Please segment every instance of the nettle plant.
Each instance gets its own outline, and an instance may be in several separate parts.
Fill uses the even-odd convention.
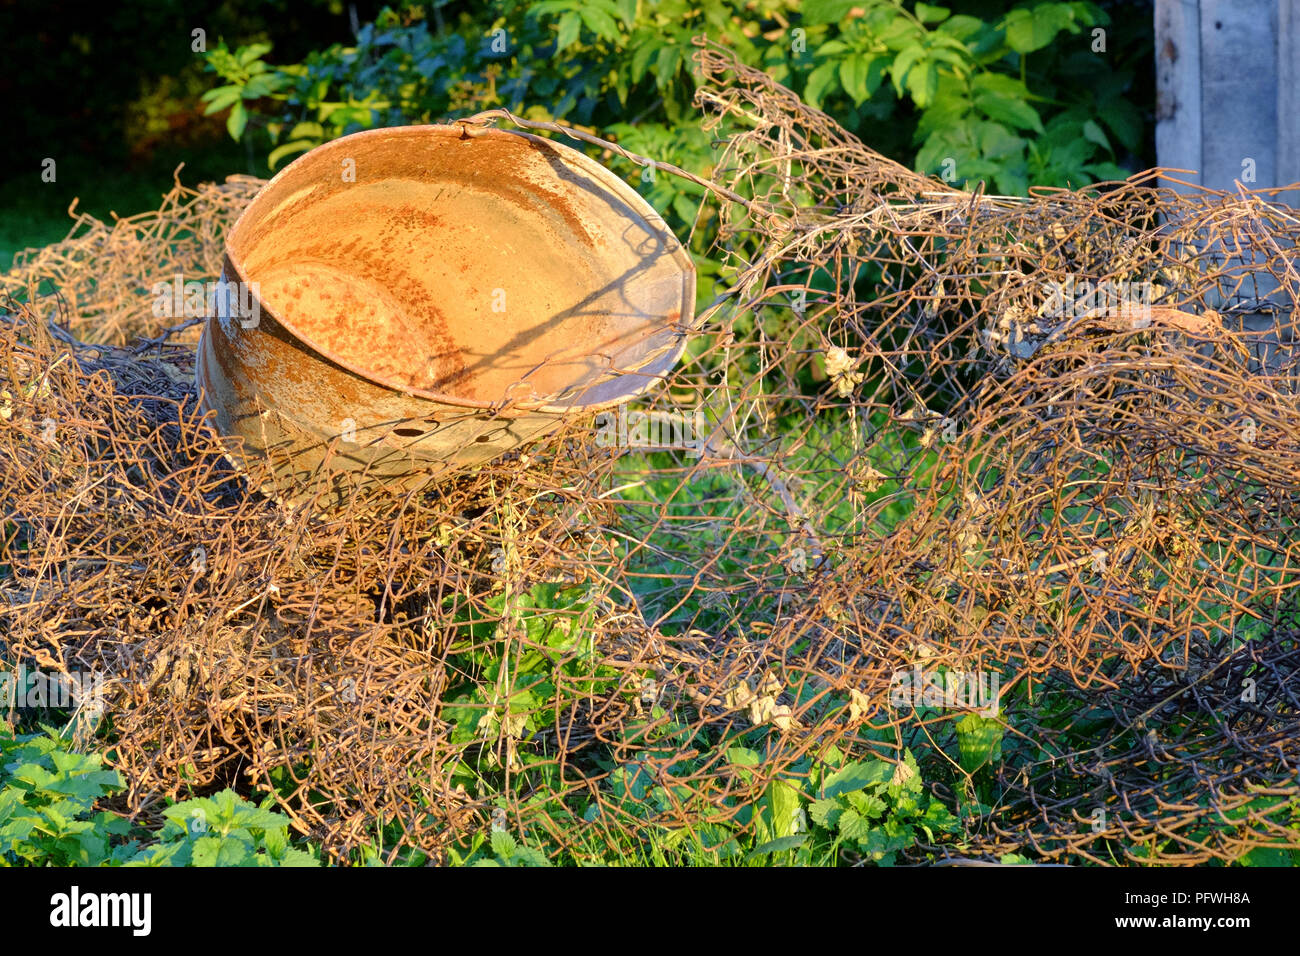
[[[289,819],[271,809],[271,797],[257,807],[230,790],[173,804],[162,811],[166,823],[156,832],[140,827],[121,815],[101,808],[101,802],[124,790],[125,782],[118,771],[105,766],[105,754],[77,752],[69,738],[55,728],[43,726],[41,734],[20,734],[0,719],[0,866],[319,866],[319,850],[290,845]]]

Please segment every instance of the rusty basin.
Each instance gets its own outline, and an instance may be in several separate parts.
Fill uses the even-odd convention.
[[[655,386],[680,358],[693,314],[695,277],[690,257],[658,214],[625,182],[577,150],[532,135],[469,126],[416,126],[359,132],[318,147],[284,168],[256,196],[228,235],[222,277],[201,335],[197,368],[200,401],[222,435],[243,440],[228,445],[238,465],[257,455],[272,459],[277,493],[296,498],[343,471],[363,470],[376,481],[405,489],[490,460],[558,427],[568,417],[611,408]]]

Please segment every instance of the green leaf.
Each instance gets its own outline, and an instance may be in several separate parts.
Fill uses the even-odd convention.
[[[1142,131],[1142,118],[1135,106],[1130,101],[1116,97],[1102,103],[1099,114],[1102,121],[1124,147],[1131,151],[1137,151],[1141,143]]]
[[[872,830],[872,824],[855,810],[848,809],[839,817],[838,828],[839,834],[846,839],[861,842],[868,839]]]
[[[1121,181],[1127,179],[1131,175],[1130,171],[1116,164],[1108,162],[1092,163],[1084,165],[1083,169],[1093,176],[1096,181]]]
[[[984,92],[976,95],[974,101],[977,108],[990,119],[1014,128],[1031,129],[1040,134],[1044,131],[1040,116],[1033,106],[1023,100],[1015,99],[993,92]]]
[[[870,831],[865,838],[859,841],[859,845],[863,852],[884,865],[892,865],[894,852],[907,844],[911,835],[910,828],[887,823],[882,827],[878,827]]]
[[[680,47],[674,43],[661,48],[656,60],[655,73],[657,86],[661,90],[666,90],[675,77],[682,60],[682,55]]]
[[[891,78],[897,94],[902,97],[906,80],[914,65],[925,56],[925,49],[918,44],[909,46],[900,51],[895,58],[891,67]]]
[[[1101,127],[1094,120],[1088,120],[1082,124],[1082,133],[1085,139],[1097,144],[1109,152],[1111,148],[1109,141]]]
[[[1068,4],[1058,3],[1041,3],[1032,10],[1020,9],[1011,11],[1003,22],[1008,44],[1012,50],[1021,53],[1029,53],[1047,46],[1061,30],[1070,29],[1077,33],[1078,27],[1074,25],[1073,13]]]
[[[261,73],[252,77],[245,86],[241,94],[243,99],[256,99],[268,95],[276,90],[281,83],[280,78],[273,74]]]
[[[39,817],[29,816],[10,820],[0,827],[0,846],[8,843],[11,847],[27,840],[40,821]]]
[[[929,827],[944,832],[953,832],[960,828],[960,822],[956,816],[951,813],[946,806],[937,800],[932,799],[921,819]]]
[[[836,798],[826,798],[817,800],[810,804],[808,812],[810,819],[817,825],[829,830],[835,829],[839,818],[845,808]]]
[[[967,72],[969,65],[969,58],[963,49],[959,50],[941,46],[932,46],[929,50],[930,58],[937,64],[941,62],[947,63],[953,68],[953,72],[959,75],[963,75]]]
[[[1238,860],[1239,865],[1251,867],[1292,867],[1295,863],[1295,855],[1291,850],[1276,848],[1257,847],[1248,852]]]
[[[999,169],[994,178],[999,193],[1006,195],[1023,196],[1028,194],[1028,178],[1023,166],[1013,169]]]
[[[761,857],[780,852],[791,850],[803,845],[807,840],[809,834],[799,833],[770,840],[758,846],[746,856],[746,862],[751,862]]]
[[[939,78],[937,65],[932,59],[912,68],[908,75],[908,88],[916,105],[923,108],[931,102],[938,88]]]
[[[581,30],[582,20],[578,13],[571,11],[564,14],[559,20],[556,47],[556,53],[562,52],[577,40]]]
[[[1049,164],[1068,174],[1075,173],[1080,170],[1084,162],[1095,152],[1097,146],[1080,137],[1063,142],[1058,140],[1051,142],[1047,151]]]
[[[839,23],[854,7],[859,5],[862,0],[805,0],[800,9],[803,24],[807,26],[825,24]]]
[[[45,768],[36,763],[23,763],[10,768],[11,776],[18,781],[29,784],[32,789],[42,789],[56,777]]]
[[[822,64],[812,71],[807,80],[804,89],[803,98],[807,103],[815,108],[820,108],[825,92],[836,82],[839,72],[839,67],[836,62],[830,61]]]
[[[306,121],[308,122],[301,122],[295,125],[289,135],[291,139],[305,139],[314,140],[318,142],[324,138],[325,134],[323,127],[320,123]]]
[[[281,858],[288,849],[288,835],[285,827],[275,827],[266,831],[261,842],[268,855],[277,860]]]
[[[952,139],[956,130],[964,131],[955,137],[973,142],[972,126],[967,117],[972,113],[972,105],[963,92],[953,88],[959,84],[944,82],[933,102],[922,112],[917,124],[915,139],[919,142],[924,141],[937,132],[944,138]]]
[[[161,843],[139,850],[136,854],[125,861],[124,866],[188,866],[193,860],[193,843],[187,840],[175,841],[177,842]]]
[[[968,773],[972,773],[981,767],[1000,758],[1001,752],[1000,746],[1005,730],[1003,723],[996,718],[987,718],[971,712],[959,720],[955,726],[960,753],[960,761],[963,768]]]
[[[279,859],[279,865],[286,867],[320,867],[320,862],[310,852],[299,849],[290,848],[285,850]]]
[[[789,783],[781,780],[773,780],[769,785],[766,800],[770,818],[771,838],[779,838],[792,835],[797,831],[800,820],[800,802],[798,790]]]
[[[904,749],[902,763],[896,766],[887,764],[891,772],[891,781],[888,789],[891,796],[901,809],[904,805],[906,799],[910,806],[911,799],[907,795],[919,794],[924,789],[918,765],[914,756],[909,749]],[[893,783],[896,778],[899,782]]]
[[[940,25],[934,33],[938,36],[948,36],[962,43],[968,54],[978,62],[985,63],[999,59],[1007,52],[1004,40],[1004,33],[992,25],[974,17],[959,14],[950,18]]]
[[[245,68],[271,51],[272,45],[268,43],[253,43],[238,50],[235,56],[237,62],[240,66]]]
[[[630,69],[630,77],[633,83],[638,82],[645,76],[650,59],[661,49],[660,45],[646,37],[637,45],[633,54]]]
[[[923,23],[939,23],[947,19],[950,15],[951,11],[946,8],[931,5],[921,2],[917,2],[915,10],[916,17]]]
[[[616,43],[622,36],[615,19],[607,12],[594,5],[583,5],[579,10],[580,16],[589,29],[599,37]]]
[[[696,218],[698,211],[698,204],[696,200],[684,193],[677,193],[672,204],[673,211],[686,223],[692,223]]]
[[[986,28],[987,24],[979,18],[964,14],[958,14],[947,19],[939,29],[944,34],[963,40],[973,36],[982,30]]]
[[[241,99],[241,88],[236,85],[226,85],[206,92],[200,99],[208,104],[203,115],[211,115],[226,109]]]
[[[527,17],[536,19],[551,14],[571,10],[574,4],[571,0],[544,0],[533,4],[528,8]]]
[[[885,761],[877,759],[871,759],[866,761],[850,763],[826,779],[823,789],[824,796],[830,798],[887,782],[891,779],[894,771],[893,765]]]
[[[544,853],[536,849],[520,845],[515,851],[512,858],[515,863],[530,867],[552,867],[551,863]]]
[[[242,866],[252,862],[250,847],[241,840],[214,836],[204,836],[195,840],[193,846],[193,865],[201,867],[227,867]]]
[[[242,101],[235,104],[232,108],[227,120],[227,129],[233,139],[238,141],[241,137],[246,125],[248,117]]]
[[[518,845],[512,835],[503,831],[493,831],[491,835],[491,845],[494,855],[503,859],[508,859],[513,856]]]
[[[629,30],[632,29],[635,23],[638,0],[617,0],[616,6],[625,25]]]
[[[839,78],[841,85],[853,100],[855,105],[859,105],[873,95],[881,83],[886,62],[883,58],[862,54],[854,54],[841,61],[839,69]]]
[[[304,152],[313,148],[317,143],[311,140],[296,140],[282,145],[273,150],[268,157],[268,168],[274,170],[280,160],[289,155],[300,152]]]
[[[1106,25],[1111,22],[1109,15],[1093,3],[1086,0],[1076,0],[1070,4],[1076,21],[1085,26]]]
[[[992,92],[1011,99],[1025,100],[1031,95],[1028,87],[1017,78],[998,73],[984,72],[975,75],[971,80],[971,86],[977,92]]]
[[[861,791],[857,791],[846,795],[846,799],[854,810],[864,817],[872,819],[883,816],[888,808],[886,802],[878,796]]]
[[[235,808],[232,814],[232,821],[239,826],[253,829],[266,830],[287,827],[288,819],[275,812],[257,807],[241,800],[239,805]]]
[[[1022,158],[1025,143],[1023,139],[1007,128],[997,123],[980,123],[978,129],[978,145],[982,156],[987,159],[1004,160],[1010,157]]]

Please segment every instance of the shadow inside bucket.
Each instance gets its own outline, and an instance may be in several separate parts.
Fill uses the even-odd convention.
[[[681,262],[671,255],[675,241],[603,181],[560,161],[556,149],[513,134],[460,138],[419,127],[384,131],[365,142],[350,136],[313,152],[315,162],[287,170],[256,200],[231,241],[232,258],[248,283],[256,283],[261,305],[312,348],[360,374],[385,385],[476,403],[498,403],[528,383],[535,398],[573,397],[611,368],[632,368],[681,331],[683,284]],[[342,179],[343,169],[355,169],[355,183]]]
[[[195,369],[202,402],[237,459],[271,459],[276,479],[267,487],[293,501],[312,497],[321,477],[328,487],[345,472],[361,473],[391,489],[417,488],[450,472],[479,465],[556,430],[567,416],[603,412],[660,384],[681,356],[693,314],[695,279],[691,258],[656,212],[626,182],[574,149],[525,134],[428,126],[365,131],[325,144],[288,165],[250,203],[227,237],[224,280],[256,298],[257,318],[235,317],[222,296],[204,327]]]

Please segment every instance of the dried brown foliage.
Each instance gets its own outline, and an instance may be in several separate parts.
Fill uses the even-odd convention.
[[[673,378],[637,411],[704,416],[699,449],[641,454],[601,446],[589,420],[419,496],[358,487],[350,508],[289,510],[254,492],[259,477],[235,475],[194,410],[192,346],[167,341],[139,298],[155,276],[213,277],[215,241],[238,201],[167,205],[150,228],[114,241],[96,225],[93,254],[56,244],[14,275],[54,281],[68,304],[50,331],[51,297],[11,302],[0,348],[8,404],[0,436],[4,640],[11,656],[51,669],[107,674],[118,759],[139,810],[183,789],[235,784],[276,790],[297,824],[343,857],[392,822],[385,853],[414,845],[433,852],[508,808],[510,825],[560,845],[580,839],[635,845],[648,829],[729,820],[775,776],[828,749],[918,754],[927,783],[950,804],[995,795],[944,853],[1030,852],[1050,859],[1187,863],[1300,845],[1292,814],[1300,765],[1296,584],[1300,446],[1293,336],[1300,220],[1262,194],[1172,193],[1147,176],[1102,189],[1038,190],[1027,201],[962,192],[894,164],[725,51],[702,46],[700,108],[724,132],[715,173],[727,287]],[[899,674],[942,668],[1000,676],[1001,755],[978,771],[961,768],[952,708],[900,709],[890,698]],[[1151,296],[1144,312],[1108,300],[1086,314],[1052,315],[1051,291],[1073,280]],[[611,797],[609,768],[634,762],[667,796],[647,822]],[[748,779],[712,744],[749,728],[766,733],[767,761]],[[566,589],[545,614],[528,608],[546,585]],[[594,804],[588,820],[564,814]]]

